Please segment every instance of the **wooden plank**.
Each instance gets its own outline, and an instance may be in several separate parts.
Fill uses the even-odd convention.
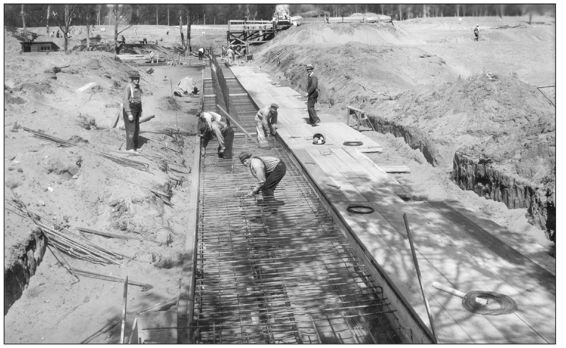
[[[181,274],[179,296],[177,307],[177,321],[176,326],[178,331],[177,336],[177,343],[191,343],[192,338],[190,328],[194,312],[194,284],[195,282],[193,270],[196,263],[196,254],[195,249],[197,237],[198,221],[198,209],[200,180],[199,176],[201,156],[200,151],[200,137],[196,135],[193,139],[193,169],[191,173],[190,193],[192,198],[189,202],[187,213],[188,214],[187,231],[185,240],[184,253],[187,255],[192,255],[192,257],[185,259],[183,263],[183,270]]]
[[[340,173],[337,169],[336,164],[337,162],[335,158],[328,158],[322,155],[318,152],[311,148],[306,149],[306,151],[315,162],[321,169],[327,177],[332,179],[332,185],[339,186],[342,193],[349,201],[363,201],[366,199],[358,192],[357,188],[350,184]]]
[[[348,201],[348,198],[344,194],[342,189],[332,178],[328,177],[324,171],[318,166],[313,158],[303,149],[298,149],[293,152],[295,156],[314,182],[316,180],[318,188],[321,190],[328,200],[335,201]]]
[[[387,173],[409,173],[412,171],[411,170],[408,166],[404,165],[387,165],[379,164],[378,166],[384,171]]]
[[[174,311],[159,311],[157,312],[149,312],[141,314],[138,318],[138,339],[143,343],[147,344],[151,343],[166,344],[173,344],[177,343],[177,313]]]

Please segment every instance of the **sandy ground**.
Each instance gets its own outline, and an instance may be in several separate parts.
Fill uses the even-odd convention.
[[[172,98],[171,91],[179,79],[189,74],[200,81],[200,66],[155,68],[151,75],[141,68],[144,93],[144,114],[157,116],[142,127],[143,143],[140,156],[126,156],[149,164],[147,173],[103,158],[100,153],[124,154],[124,131],[111,127],[119,110],[120,95],[127,81],[128,64],[114,62],[112,54],[99,52],[32,54],[20,55],[18,42],[5,32],[4,151],[5,204],[15,195],[46,222],[73,230],[85,227],[141,239],[120,240],[91,235],[84,236],[98,245],[127,256],[121,265],[102,266],[66,257],[75,268],[151,284],[154,288],[148,291],[130,285],[128,328],[135,312],[177,296],[182,249],[187,218],[184,214],[190,195],[188,191],[191,175],[169,170],[164,172],[161,159],[166,158],[172,168],[188,172],[194,151],[191,136],[181,141],[160,132],[171,127],[194,133],[194,114],[201,101],[197,98]],[[478,21],[482,29],[482,41],[471,42],[471,33],[477,19],[417,20],[395,24],[395,28],[359,26],[343,27],[338,31],[309,25],[282,34],[274,42],[254,51],[256,65],[297,89],[304,91],[304,63],[315,63],[323,90],[319,108],[339,120],[346,120],[346,104],[394,115],[403,108],[416,114],[421,111],[416,101],[441,91],[430,87],[471,79],[488,72],[507,77],[516,85],[524,83],[534,86],[554,83],[554,26],[547,18],[542,24],[526,27],[520,19],[501,19],[485,18]],[[117,343],[120,335],[119,319],[122,305],[122,284],[83,277],[77,282],[48,251],[22,296],[5,315],[5,343],[79,343],[86,339],[93,343]],[[408,188],[408,199],[444,201],[502,225],[518,236],[526,248],[532,243],[541,244],[553,254],[553,244],[547,241],[542,231],[528,223],[525,209],[508,210],[504,205],[461,190],[449,179],[450,163],[432,167],[418,151],[410,149],[400,138],[374,133],[372,137],[384,147],[384,153],[370,155],[376,163],[408,165],[412,172],[394,176]],[[14,261],[33,228],[33,223],[10,212],[5,212],[5,268]],[[164,27],[136,27],[125,33],[128,42],[145,38],[168,47],[179,41],[178,29]],[[222,45],[225,37],[223,29],[193,27],[193,46]],[[37,130],[78,144],[72,147],[59,147],[56,143],[35,137],[20,127]],[[172,191],[170,207],[148,190]],[[182,185],[171,187],[171,176],[184,178]],[[82,38],[78,31],[72,38],[71,47]],[[53,66],[66,67],[53,78]],[[77,89],[93,82],[93,86],[81,92]],[[108,31],[96,33],[108,38]],[[546,109],[542,108],[541,115],[546,118]]]
[[[141,149],[138,156],[125,154],[125,130],[119,129],[123,124],[121,117],[116,128],[111,128],[119,111],[122,92],[128,80],[126,72],[133,67],[114,61],[111,54],[96,52],[66,54],[61,53],[21,55],[9,50],[19,46],[9,37],[6,41],[5,136],[5,197],[7,202],[16,197],[48,225],[76,234],[79,226],[132,238],[125,240],[84,234],[84,238],[101,247],[125,255],[120,265],[100,265],[65,257],[73,268],[137,282],[150,284],[153,288],[147,292],[136,286],[130,286],[128,298],[129,327],[135,312],[177,296],[183,248],[185,242],[191,166],[194,148],[194,136],[174,137],[167,135],[168,128],[194,134],[196,125],[195,111],[200,107],[200,98],[173,97],[171,91],[182,77],[190,76],[200,83],[202,66],[194,59],[191,66],[155,67],[152,74],[145,73],[150,67],[141,67],[144,116],[155,115],[154,119],[141,125]],[[122,284],[80,276],[78,281],[66,271],[49,251],[20,299],[13,305],[5,317],[5,343],[77,343],[89,338],[89,342],[115,343],[119,340],[120,326],[108,325],[120,318],[122,305]],[[31,233],[33,223],[9,211],[5,215],[5,268],[18,258],[18,251]],[[22,127],[39,131],[77,144],[71,147],[59,147],[57,143],[35,137]],[[101,154],[110,154],[148,164],[147,171],[110,161]],[[150,189],[172,193],[169,205],[152,193]],[[53,80],[52,73],[44,72],[55,66],[64,67]],[[174,186],[171,177],[182,180],[181,184]],[[168,170],[163,170],[163,160],[167,160]],[[90,83],[90,88],[79,90]]]

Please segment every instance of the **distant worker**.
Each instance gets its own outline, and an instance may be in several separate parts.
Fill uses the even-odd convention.
[[[123,35],[121,35],[121,44],[125,44],[126,42],[125,36]]]
[[[479,41],[479,24],[477,24],[474,30],[474,41]]]
[[[306,68],[308,76],[307,85],[307,93],[308,95],[307,106],[310,124],[314,127],[320,122],[319,116],[318,118],[315,108],[315,105],[317,101],[319,93],[318,88],[318,78],[313,73],[314,68],[312,64],[307,64]]]
[[[263,198],[263,203],[270,204],[284,204],[283,201],[276,200],[274,196],[274,192],[277,186],[286,174],[286,165],[281,159],[271,156],[254,156],[248,152],[242,152],[239,156],[241,163],[249,168],[252,175],[257,179],[258,183],[247,195],[247,197],[251,197],[261,191]]]
[[[234,51],[230,45],[227,50],[227,53],[229,64],[232,65],[234,61]]]
[[[140,87],[140,75],[138,71],[130,71],[128,74],[131,82],[125,88],[123,96],[123,116],[126,133],[126,151],[131,152],[137,152],[138,146],[138,139],[140,128],[139,120],[142,113],[142,100],[141,102],[142,91]]]
[[[328,13],[325,13],[325,19],[327,24],[329,24],[329,17]]]
[[[202,48],[199,48],[198,52],[198,56],[199,60],[202,60],[204,56],[204,48],[200,47]]]
[[[215,136],[219,144],[217,151],[218,157],[226,159],[232,159],[232,148],[234,136],[234,132],[230,125],[229,121],[223,119],[222,116],[214,112],[206,112],[202,111],[196,114],[200,121],[199,129],[202,139],[201,149],[202,153],[206,153],[206,148],[210,140]]]
[[[226,47],[223,45],[222,44],[221,51],[221,58],[224,59],[226,58],[227,52]]]
[[[260,146],[267,145],[266,137],[276,134],[276,128],[278,112],[277,111],[279,107],[277,104],[274,103],[269,106],[262,108],[257,112],[255,117],[256,123],[256,128],[258,141]]]

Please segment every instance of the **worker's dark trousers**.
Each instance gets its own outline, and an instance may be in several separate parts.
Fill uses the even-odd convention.
[[[231,159],[233,155],[233,149],[232,151],[234,136],[234,132],[232,128],[230,127],[226,127],[223,131],[222,129],[222,134],[224,138],[224,143],[225,149],[222,157],[225,159]],[[220,151],[220,145],[217,150]]]
[[[129,121],[128,116],[125,110],[123,110],[123,116],[126,133],[126,150],[134,149],[134,150],[138,148],[138,140],[140,128],[139,121],[141,114],[142,109],[140,103],[139,105],[135,104],[130,104],[130,108],[134,119],[132,122]]]
[[[274,200],[274,191],[279,183],[286,174],[286,166],[283,161],[280,161],[271,173],[267,173],[265,184],[263,186],[262,191],[262,195],[265,200]]]
[[[318,97],[318,93],[314,93],[313,95],[309,95],[308,98],[307,103],[307,107],[309,116],[309,120],[310,124],[314,124],[319,122],[320,120],[316,113],[315,106]]]

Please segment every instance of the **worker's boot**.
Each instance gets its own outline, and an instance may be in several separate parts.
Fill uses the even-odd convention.
[[[273,191],[269,191],[264,194],[264,200],[268,206],[277,206],[286,204],[283,201],[275,199]]]

